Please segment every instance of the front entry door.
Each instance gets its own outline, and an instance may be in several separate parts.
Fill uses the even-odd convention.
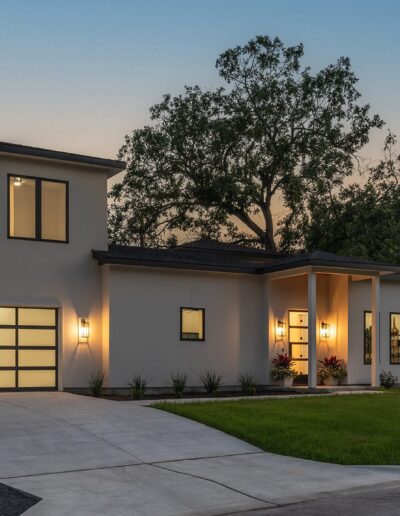
[[[289,353],[294,362],[293,366],[296,371],[305,376],[308,375],[308,311],[299,311],[289,310]]]

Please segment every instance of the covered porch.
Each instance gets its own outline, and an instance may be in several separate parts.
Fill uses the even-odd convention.
[[[326,357],[335,356],[344,360],[347,368],[347,376],[342,383],[350,385],[360,382],[353,380],[359,377],[359,368],[366,367],[369,371],[365,383],[373,387],[379,386],[381,369],[380,344],[381,276],[395,272],[391,266],[381,268],[370,262],[353,263],[315,263],[329,261],[329,253],[320,253],[322,260],[318,253],[314,253],[314,259],[310,259],[313,255],[308,255],[308,263],[299,263],[285,269],[272,271],[266,276],[266,292],[268,320],[269,362],[278,353],[286,353],[295,360],[295,369],[301,374],[305,384],[310,388],[316,388],[319,383],[317,374],[319,361]],[[352,314],[350,310],[350,292],[352,284],[360,281],[367,283],[372,325],[368,367],[362,353],[364,343],[358,343],[356,353],[352,348],[356,343],[349,340],[349,328]]]

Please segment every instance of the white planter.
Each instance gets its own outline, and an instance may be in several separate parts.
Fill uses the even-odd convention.
[[[278,385],[281,387],[286,387],[284,388],[292,387],[293,383],[293,377],[286,376],[282,378],[277,380],[276,381],[277,385]]]
[[[328,377],[323,380],[324,387],[325,386],[337,386],[339,382],[339,380],[338,379],[331,376]]]

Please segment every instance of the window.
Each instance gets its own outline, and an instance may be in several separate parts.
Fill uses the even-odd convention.
[[[363,352],[364,358],[364,364],[368,365],[371,364],[372,340],[372,313],[369,311],[364,311],[364,354]]]
[[[30,308],[0,307],[0,388],[5,389],[32,388],[57,388],[57,308]]]
[[[181,307],[181,323],[180,336],[181,340],[200,341],[205,341],[205,308],[197,308]]]
[[[68,182],[20,176],[8,175],[9,218],[8,237],[13,238],[61,242],[68,242]]]
[[[400,313],[390,313],[390,364],[400,364],[400,330],[399,332],[400,324]]]

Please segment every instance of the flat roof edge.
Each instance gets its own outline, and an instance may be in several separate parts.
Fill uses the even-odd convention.
[[[28,156],[53,160],[94,166],[108,169],[110,172],[109,177],[126,169],[126,164],[124,161],[90,156],[73,153],[23,145],[5,142],[0,142],[0,154],[10,154],[18,156]]]

